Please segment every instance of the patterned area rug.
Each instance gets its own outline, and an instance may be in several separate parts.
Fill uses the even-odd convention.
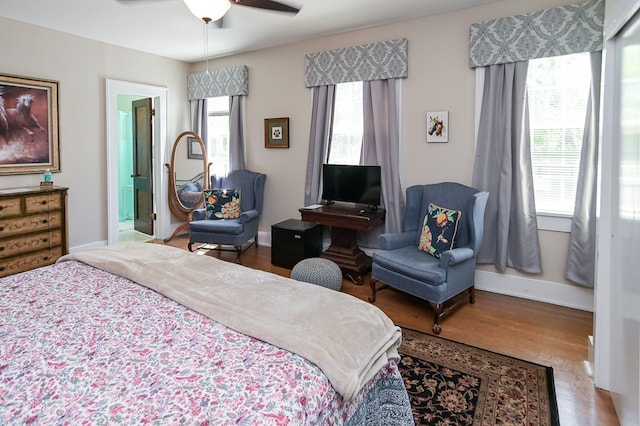
[[[403,341],[399,350],[402,358],[399,366],[411,401],[416,425],[439,425],[444,424],[467,425],[527,425],[558,426],[559,420],[552,368],[532,363],[408,329],[403,329]]]

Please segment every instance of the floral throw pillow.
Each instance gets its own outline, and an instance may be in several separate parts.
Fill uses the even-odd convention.
[[[437,258],[440,258],[442,252],[449,250],[453,247],[461,212],[438,206],[430,202],[423,224],[421,236],[419,242],[418,248],[432,255]]]
[[[203,191],[205,200],[206,215],[207,219],[214,220],[235,219],[240,216],[240,188],[233,189],[215,189]]]

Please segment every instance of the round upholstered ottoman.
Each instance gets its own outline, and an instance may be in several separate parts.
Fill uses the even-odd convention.
[[[297,263],[293,268],[291,274],[291,278],[300,281],[311,283],[335,290],[340,290],[342,283],[342,273],[337,264],[330,260],[322,258],[307,258]]]

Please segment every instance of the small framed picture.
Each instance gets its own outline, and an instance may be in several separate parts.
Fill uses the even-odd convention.
[[[426,117],[427,133],[427,142],[439,143],[440,142],[448,142],[449,128],[449,120],[448,111],[437,111],[435,112],[428,112]]]
[[[202,147],[198,140],[194,137],[190,136],[187,138],[188,146],[188,159],[203,159]]]
[[[289,117],[284,118],[270,118],[264,120],[265,138],[265,148],[289,148]]]

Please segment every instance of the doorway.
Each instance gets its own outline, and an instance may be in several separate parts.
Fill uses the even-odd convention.
[[[118,183],[118,219],[119,241],[142,240],[147,240],[143,235],[139,235],[134,228],[135,208],[134,183],[133,180],[134,171],[133,122],[133,116],[132,103],[141,99],[150,99],[139,96],[127,94],[117,94],[118,122],[118,171],[117,175]]]
[[[152,136],[153,132],[153,107],[151,98],[144,98],[132,102],[133,118],[133,144],[134,170],[131,176],[133,180],[134,204],[134,230],[140,233],[142,237],[149,236],[154,236],[155,211],[153,193],[153,164],[152,160],[153,144]]]
[[[167,89],[163,87],[153,86],[114,80],[106,80],[107,116],[107,128],[108,234],[107,245],[125,241],[159,238],[169,233],[170,212],[168,210],[167,189],[167,181],[163,166],[166,156],[166,135]],[[155,114],[153,122],[153,132],[152,167],[154,171],[152,178],[154,192],[152,200],[153,210],[157,215],[152,235],[138,234],[133,229],[133,223],[127,219],[133,215],[133,183],[129,182],[132,174],[133,152],[129,136],[132,121],[131,108],[132,100],[151,97]]]

